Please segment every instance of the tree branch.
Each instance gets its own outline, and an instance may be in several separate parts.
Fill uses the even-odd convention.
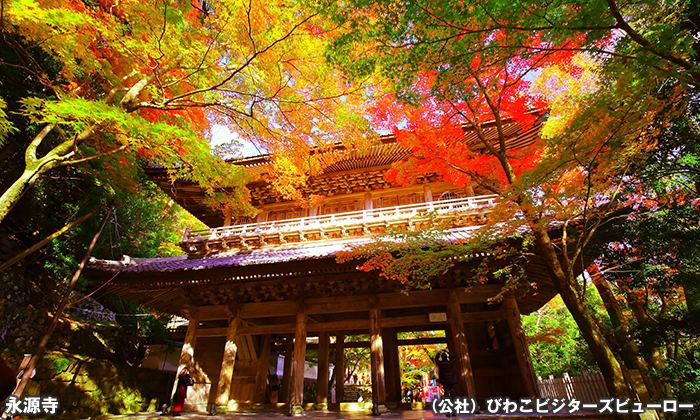
[[[1,272],[18,262],[29,255],[30,255],[61,235],[89,218],[98,212],[103,207],[99,207],[84,215],[60,229],[24,251],[0,265],[0,272]]]

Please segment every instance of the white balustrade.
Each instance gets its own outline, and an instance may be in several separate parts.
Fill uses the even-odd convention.
[[[484,213],[484,209],[495,207],[497,195],[483,195],[485,196],[470,197],[405,205],[386,208],[368,209],[357,211],[326,215],[309,216],[293,219],[237,225],[204,230],[192,230],[187,233],[184,241],[194,241],[205,240],[223,237],[239,237],[250,236],[263,237],[267,235],[278,235],[284,232],[296,232],[301,233],[327,230],[336,228],[345,229],[352,226],[361,228],[378,223],[389,223],[393,220],[419,219],[432,213],[438,217],[449,217],[453,214],[467,215],[472,214],[478,215]]]

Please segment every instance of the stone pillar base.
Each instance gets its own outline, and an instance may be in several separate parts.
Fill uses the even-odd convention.
[[[216,414],[224,414],[228,412],[228,406],[226,405],[215,405],[215,409],[214,410]]]
[[[328,403],[323,402],[321,403],[315,403],[314,406],[315,410],[320,410],[327,411],[328,409]]]
[[[640,419],[643,420],[657,420],[661,417],[659,417],[656,410],[645,410],[645,412],[641,414],[640,415]]]
[[[425,406],[423,402],[412,402],[411,405],[411,409],[414,410],[421,410],[425,408],[429,408],[429,406],[426,402]]]
[[[251,407],[252,410],[264,410],[265,406],[263,403],[253,403]]]
[[[386,413],[388,411],[386,406],[384,404],[380,404],[378,408],[378,412],[381,413]]]
[[[303,406],[295,405],[292,407],[292,415],[297,416],[299,416],[303,414],[304,412]]]

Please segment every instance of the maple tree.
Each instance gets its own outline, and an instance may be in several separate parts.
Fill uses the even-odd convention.
[[[629,353],[642,354],[642,360],[655,369],[657,375],[664,378],[675,398],[692,401],[698,398],[700,335],[698,330],[700,277],[698,273],[698,219],[700,200],[698,194],[699,167],[696,120],[698,105],[693,94],[688,94],[688,111],[674,119],[659,134],[657,147],[646,158],[635,163],[638,168],[635,178],[625,187],[626,209],[600,232],[592,249],[601,255],[601,270],[592,277],[602,296],[611,296],[604,300],[609,315],[610,333],[621,348],[620,354],[629,360]],[[683,414],[682,418],[698,418],[698,408]],[[626,341],[623,336],[633,336],[629,348],[625,348]]]
[[[402,388],[406,388],[410,389],[421,385],[424,373],[428,373],[435,380],[435,358],[438,352],[446,348],[446,344],[421,344],[419,345],[413,345],[399,346],[399,359],[402,381]],[[413,332],[399,333],[399,339],[412,339],[427,338],[444,337],[444,331],[419,331]]]
[[[536,376],[546,378],[550,375],[561,378],[565,372],[572,376],[580,376],[582,370],[586,370],[592,374],[598,373],[597,368],[583,340],[573,319],[568,312],[560,297],[556,297],[537,311],[523,317],[523,328],[526,332]]]
[[[116,178],[130,171],[135,162],[153,162],[170,168],[171,175],[198,183],[209,193],[242,189],[250,177],[240,168],[227,164],[212,153],[206,138],[212,122],[228,125],[235,133],[272,151],[279,147],[304,146],[350,137],[358,128],[349,87],[332,77],[333,73],[317,53],[324,41],[316,14],[284,2],[235,1],[168,1],[145,3],[138,1],[14,1],[2,1],[0,28],[4,41],[19,59],[12,61],[0,60],[2,68],[20,72],[41,84],[44,94],[29,93],[12,104],[30,123],[29,133],[20,133],[3,110],[0,114],[0,139],[12,144],[19,133],[30,137],[24,154],[25,171],[4,190],[0,203],[0,222],[37,178],[55,169],[68,166],[84,167],[94,161],[105,162],[102,168]],[[254,211],[245,203],[235,203],[242,213]],[[38,54],[50,57],[49,61],[36,58]]]
[[[581,4],[520,2],[447,3],[436,1],[412,5],[392,1],[376,2],[355,1],[341,7],[322,2],[336,22],[350,29],[336,38],[329,58],[351,73],[363,77],[376,71],[389,85],[375,110],[376,120],[385,128],[393,127],[395,139],[413,150],[413,156],[395,167],[388,177],[400,183],[409,183],[422,173],[436,173],[454,185],[478,184],[502,195],[502,204],[489,228],[497,227],[507,238],[517,227],[526,224],[551,277],[586,340],[612,394],[624,397],[629,394],[620,363],[594,317],[587,309],[574,272],[574,264],[582,264],[585,249],[596,230],[616,208],[621,187],[632,174],[632,161],[652,149],[664,120],[683,111],[683,104],[672,105],[679,92],[695,83],[694,66],[689,60],[693,32],[683,29],[679,9],[669,14],[670,4],[652,14],[666,13],[667,25],[648,24],[644,36],[665,40],[673,29],[678,35],[665,50],[659,50],[627,22],[651,10],[652,4],[632,5],[623,16],[614,1]],[[569,79],[588,71],[573,55],[583,50],[608,60],[601,69],[597,88],[578,93],[559,88],[559,98],[564,92],[566,106],[551,110],[549,117],[560,126],[530,147],[513,144],[513,122],[524,132],[545,114],[535,111],[551,99],[534,91],[532,80],[546,69],[558,66]],[[382,251],[387,261],[373,268],[399,267],[407,279],[416,266],[395,261],[394,251],[407,246],[403,243]],[[655,94],[655,83],[672,74],[679,88],[664,96]],[[367,257],[367,249],[360,249],[356,256]],[[552,230],[561,233],[559,238],[551,235]]]

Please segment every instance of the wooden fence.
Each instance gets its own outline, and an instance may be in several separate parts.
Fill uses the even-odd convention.
[[[554,378],[551,374],[548,379],[538,378],[538,385],[541,398],[565,398],[570,401],[573,398],[585,402],[597,402],[603,398],[609,398],[609,394],[604,379],[602,375],[590,375],[584,371],[580,377],[570,377],[568,373],[564,373],[562,378]]]

